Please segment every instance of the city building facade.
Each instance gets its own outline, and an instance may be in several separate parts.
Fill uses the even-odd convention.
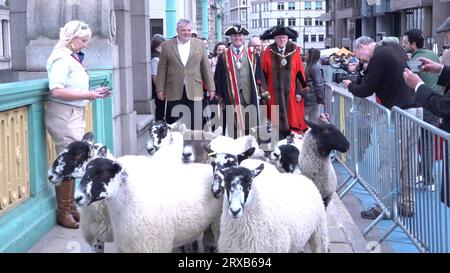
[[[326,0],[326,12],[321,17],[325,23],[326,31],[325,47],[346,47],[351,49],[353,40],[363,35],[369,36],[377,40],[381,39],[384,36],[393,36],[401,38],[405,31],[412,28],[419,28],[425,33],[425,47],[431,49],[436,48],[439,54],[443,52],[444,36],[436,33],[436,29],[450,16],[450,0]]]
[[[261,35],[267,29],[276,25],[283,25],[288,26],[294,29],[299,33],[299,37],[294,42],[304,48],[310,48],[312,47],[321,49],[325,47],[325,27],[320,16],[326,11],[326,1],[318,0],[289,0],[279,0],[275,1],[261,0],[252,0],[249,14],[249,30],[252,35]]]

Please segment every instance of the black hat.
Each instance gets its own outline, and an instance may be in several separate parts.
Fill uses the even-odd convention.
[[[233,34],[239,34],[248,35],[249,33],[247,29],[243,26],[239,25],[232,25],[226,29],[224,34],[228,36],[231,36]]]
[[[286,35],[291,39],[298,37],[298,32],[293,29],[289,27],[286,27],[281,25],[277,25],[265,31],[261,36],[261,40],[265,40],[272,39],[276,36],[281,35]]]
[[[450,17],[448,17],[444,22],[437,30],[436,32],[439,33],[443,32],[450,31]]]

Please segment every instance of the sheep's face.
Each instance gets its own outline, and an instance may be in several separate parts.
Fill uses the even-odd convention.
[[[332,150],[336,150],[343,153],[347,152],[350,146],[349,142],[343,133],[338,129],[334,125],[325,123],[318,125],[308,122],[307,123],[311,128],[309,133],[313,136],[316,141],[318,149],[318,153],[323,157],[329,156],[329,155]]]
[[[252,171],[246,168],[242,167],[234,167],[226,168],[219,172],[223,175],[224,185],[225,185],[226,199],[224,202],[227,202],[228,208],[228,213],[231,217],[236,219],[241,217],[242,215],[250,193],[251,192],[252,182],[255,177],[261,173],[264,168],[264,164],[262,164]]]
[[[48,180],[52,183],[58,185],[62,182],[63,179],[79,178],[83,175],[84,171],[86,165],[88,160],[92,157],[93,151],[89,143],[82,141],[74,141],[62,152],[59,154],[48,171]]]
[[[212,192],[215,198],[218,198],[222,196],[224,189],[224,184],[223,175],[221,172],[223,169],[239,165],[237,156],[230,154],[224,153],[220,153],[212,156],[212,160],[211,164],[213,168],[214,173],[214,177],[212,185]]]
[[[242,153],[237,155],[226,153],[215,153],[208,147],[204,147],[211,157],[212,158],[211,163],[214,173],[214,177],[212,185],[212,192],[215,198],[221,197],[224,191],[224,182],[222,173],[220,171],[226,168],[237,166],[245,159],[249,158],[254,154],[255,148],[253,147]]]
[[[298,163],[299,151],[297,147],[293,145],[289,144],[285,144],[275,148],[275,150],[271,153],[270,158],[271,162],[282,172],[293,173],[298,169]]]
[[[81,180],[76,192],[75,197],[76,202],[79,206],[88,205],[96,201],[104,199],[114,195],[117,191],[122,181],[124,181],[127,177],[126,173],[120,164],[121,163],[104,158],[96,158],[88,163],[85,173]]]
[[[149,155],[153,155],[158,151],[161,146],[161,144],[165,138],[169,135],[170,138],[171,134],[171,129],[166,122],[162,121],[153,121],[150,123],[149,132],[149,138],[147,142],[146,148]]]

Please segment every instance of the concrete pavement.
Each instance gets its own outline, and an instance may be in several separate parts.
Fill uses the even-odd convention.
[[[356,253],[367,252],[366,247],[366,241],[361,235],[359,231],[347,209],[336,194],[335,194],[327,210],[327,218],[330,244],[329,247],[331,253]],[[83,239],[80,229],[75,230],[63,228],[59,226],[56,226],[32,248],[27,252],[32,253],[90,253],[92,252],[89,246]],[[105,243],[105,253],[117,252],[114,243]],[[310,252],[308,246],[304,252]]]

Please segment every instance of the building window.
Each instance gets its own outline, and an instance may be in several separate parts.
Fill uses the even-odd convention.
[[[318,40],[320,42],[324,42],[324,35],[323,34],[319,34],[318,37],[319,37]]]
[[[312,26],[312,18],[304,18],[304,25],[307,26]]]
[[[262,20],[260,20],[262,19],[258,20],[259,28],[263,27],[262,26]]]
[[[279,2],[278,5],[278,10],[284,10],[284,2]]]
[[[345,0],[344,3],[344,8],[349,8],[353,7],[353,0]]]
[[[242,0],[241,3],[242,6],[247,6],[247,1],[246,0]]]
[[[312,34],[314,35],[311,35],[311,42],[316,42],[316,35]]]
[[[322,26],[323,24],[323,22],[319,19],[315,19],[315,25],[318,26]]]
[[[284,26],[285,24],[284,20],[285,22],[284,18],[278,18],[277,21],[277,25],[281,25]]]
[[[304,35],[303,38],[304,42],[309,42],[309,35]]]
[[[296,26],[296,19],[294,18],[289,18],[288,21],[288,26]]]
[[[311,10],[312,8],[311,1],[305,1],[305,10]]]
[[[295,2],[289,2],[288,5],[288,10],[295,10]]]
[[[316,1],[315,5],[315,9],[317,10],[321,10],[322,8],[322,1]]]
[[[241,21],[247,21],[247,10],[241,10]]]

